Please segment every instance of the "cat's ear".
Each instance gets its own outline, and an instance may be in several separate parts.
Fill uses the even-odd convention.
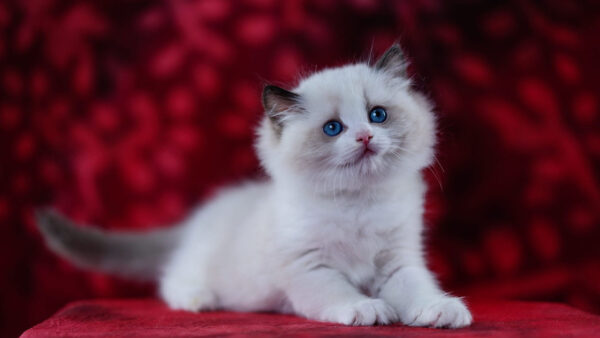
[[[398,44],[393,44],[376,62],[373,66],[376,70],[388,72],[397,76],[406,76],[407,61],[401,48]]]
[[[262,101],[265,112],[274,124],[276,126],[280,128],[282,127],[282,123],[286,116],[293,113],[297,109],[291,109],[298,105],[300,99],[300,95],[272,85],[268,85],[264,87],[262,95]]]

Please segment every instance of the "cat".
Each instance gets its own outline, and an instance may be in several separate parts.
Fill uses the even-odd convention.
[[[435,118],[428,100],[412,88],[401,48],[395,43],[375,62],[357,63],[319,71],[304,79],[291,91],[270,85],[263,88],[262,99],[265,115],[257,131],[256,151],[269,178],[224,189],[179,226],[145,233],[104,231],[75,225],[53,210],[37,211],[38,224],[50,248],[80,266],[125,276],[158,280],[160,296],[171,308],[192,311],[220,309],[238,311],[271,311],[296,314],[314,320],[352,325],[369,325],[401,322],[407,325],[455,328],[471,325],[472,317],[463,300],[444,293],[426,266],[423,244],[423,208],[426,186],[421,172],[432,162],[436,140]]]

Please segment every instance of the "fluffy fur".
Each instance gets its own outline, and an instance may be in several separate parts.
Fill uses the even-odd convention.
[[[158,277],[161,297],[173,308],[194,311],[221,309],[240,311],[273,311],[297,314],[311,319],[354,325],[388,324],[398,321],[408,325],[457,328],[470,325],[472,317],[461,299],[447,295],[440,289],[425,262],[422,244],[424,195],[427,188],[420,172],[432,162],[435,139],[435,119],[427,100],[411,88],[409,79],[404,74],[404,61],[400,48],[394,45],[373,65],[362,63],[320,71],[303,80],[291,92],[272,86],[266,87],[262,98],[267,113],[258,129],[257,152],[271,179],[223,190],[217,197],[197,211],[172,235],[164,236],[173,244],[158,246],[148,234],[146,240],[129,239],[132,250],[169,252]],[[127,270],[127,258],[116,266],[106,263],[116,259],[107,255],[118,234],[97,233],[92,237],[83,235],[90,230],[67,224],[58,215],[46,212],[39,215],[40,225],[55,251],[85,267],[96,267],[116,274]],[[344,128],[342,134],[332,137],[323,134],[323,125],[330,120],[339,120]],[[375,106],[384,107],[389,117],[384,123],[370,123],[368,113]],[[86,257],[74,242],[103,242],[102,249]],[[155,259],[147,265],[153,266],[160,260]],[[365,137],[372,137],[368,143],[363,142]]]

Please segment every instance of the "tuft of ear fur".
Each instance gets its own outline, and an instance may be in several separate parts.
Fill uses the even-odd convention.
[[[268,85],[264,87],[262,95],[262,101],[265,112],[276,128],[281,128],[283,125],[283,121],[287,114],[291,112],[291,108],[299,103],[300,97],[298,94],[294,93],[273,85]]]
[[[406,75],[407,62],[405,58],[404,54],[401,48],[398,44],[393,44],[376,62],[374,66],[376,70],[388,72],[393,74],[396,76],[400,76],[405,77]]]

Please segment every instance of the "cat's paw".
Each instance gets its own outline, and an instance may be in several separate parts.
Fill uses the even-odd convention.
[[[217,308],[216,300],[216,296],[208,290],[201,288],[196,285],[186,285],[182,283],[176,283],[170,280],[169,282],[163,283],[160,288],[161,297],[171,309],[178,310],[182,310],[196,312],[203,310],[211,310]]]
[[[325,321],[339,323],[347,325],[361,326],[379,324],[388,324],[397,321],[397,315],[393,308],[380,299],[366,299],[350,304],[335,306],[325,311],[321,319]]]
[[[444,296],[440,296],[426,301],[418,302],[414,304],[400,313],[400,319],[404,324],[412,326],[420,326],[454,328],[466,327],[472,323],[472,316],[468,309],[460,298]]]

